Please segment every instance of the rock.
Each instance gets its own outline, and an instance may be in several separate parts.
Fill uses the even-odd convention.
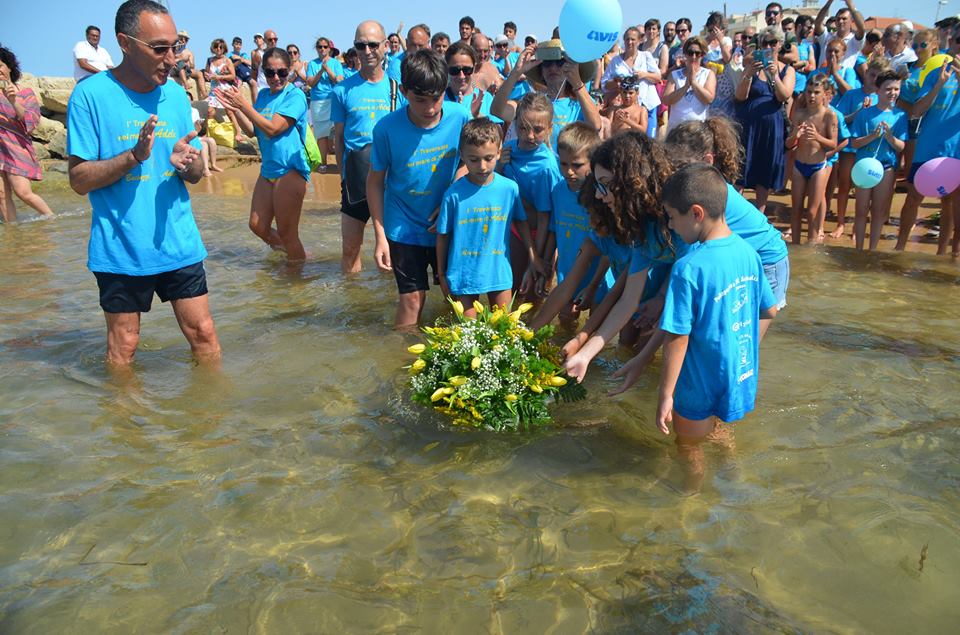
[[[35,141],[33,145],[37,159],[41,161],[43,160],[50,159],[51,157],[50,153],[45,146],[40,143]]]
[[[39,87],[41,91],[63,91],[72,92],[72,91],[76,84],[75,80],[70,77],[49,77],[46,76],[38,78]]]
[[[43,107],[54,113],[67,114],[67,107],[72,91],[60,90],[42,90],[40,100]]]
[[[68,174],[68,165],[67,161],[61,160],[48,160],[43,162],[42,167],[45,172],[50,172],[64,174]]]
[[[237,143],[236,150],[240,155],[259,156],[259,145],[256,137],[249,138],[248,136],[244,141]]]
[[[31,135],[34,139],[43,143],[51,155],[58,158],[66,158],[66,127],[58,121],[42,117],[40,122]]]
[[[27,73],[22,73],[19,84],[22,88],[30,88],[36,93],[39,98],[41,92],[40,90],[39,79],[31,74]]]

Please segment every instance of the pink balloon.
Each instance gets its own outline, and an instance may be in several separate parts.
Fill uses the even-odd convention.
[[[914,179],[914,185],[918,192],[927,197],[941,198],[950,194],[960,186],[960,160],[949,157],[938,157],[924,163],[917,172]]]

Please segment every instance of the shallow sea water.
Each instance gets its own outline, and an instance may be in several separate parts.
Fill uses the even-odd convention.
[[[87,201],[54,187],[45,194],[61,218],[0,228],[0,614],[0,632],[340,633],[823,632],[953,632],[960,621],[960,495],[960,331],[956,316],[960,267],[925,254],[861,254],[841,247],[793,248],[789,306],[777,319],[762,349],[761,392],[756,411],[734,428],[733,439],[706,447],[706,480],[700,495],[684,496],[673,444],[653,428],[658,365],[626,396],[605,398],[622,355],[609,348],[588,375],[589,400],[556,409],[557,428],[522,438],[456,430],[406,397],[405,349],[416,337],[392,331],[394,279],[369,270],[347,279],[339,273],[339,214],[318,195],[306,203],[302,227],[304,244],[318,258],[293,274],[245,228],[250,183],[222,175],[193,193],[195,213],[210,254],[206,262],[214,316],[225,352],[220,373],[195,366],[168,306],[157,304],[144,316],[142,342],[132,377],[111,376],[103,365],[104,327],[93,276],[85,268],[89,215]],[[445,309],[435,296],[427,310],[431,320]]]

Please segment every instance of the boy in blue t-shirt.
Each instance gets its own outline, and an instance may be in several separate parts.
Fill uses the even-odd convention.
[[[516,183],[496,173],[495,169],[500,153],[500,128],[487,117],[470,120],[463,128],[460,139],[461,157],[468,171],[467,176],[456,181],[445,194],[437,223],[437,259],[441,288],[445,296],[451,296],[462,302],[468,317],[474,317],[476,313],[471,305],[485,292],[490,305],[507,306],[511,302],[513,279],[510,263],[510,232],[512,223],[519,232],[530,261],[534,262],[533,243]],[[534,283],[534,268],[531,264],[524,275],[520,292],[525,293]]]
[[[671,272],[660,327],[667,333],[655,424],[663,434],[669,434],[668,423],[673,422],[680,456],[688,465],[688,486],[698,490],[703,475],[701,442],[718,426],[718,421],[733,422],[742,418],[754,408],[759,368],[760,320],[774,318],[776,300],[765,275],[759,255],[727,226],[724,216],[728,188],[722,175],[714,167],[697,163],[683,167],[664,184],[662,200],[672,228],[686,243],[696,246],[675,262]]]
[[[884,170],[881,182],[871,189],[858,188],[856,192],[854,234],[856,249],[863,249],[868,214],[871,222],[869,250],[877,249],[883,226],[888,218],[895,182],[895,172],[899,159],[898,155],[903,152],[908,135],[908,118],[905,112],[894,106],[900,94],[901,78],[894,70],[888,70],[879,74],[876,81],[878,100],[877,105],[861,110],[854,120],[850,130],[851,136],[850,145],[857,151],[856,160],[873,157],[882,164]]]
[[[444,193],[453,181],[457,169],[459,141],[462,127],[472,116],[460,105],[443,100],[448,78],[447,65],[442,57],[428,48],[406,54],[402,62],[400,90],[408,102],[406,106],[384,117],[374,126],[370,173],[367,182],[367,198],[375,233],[374,262],[383,271],[394,271],[399,294],[395,323],[397,327],[413,326],[418,323],[429,287],[428,266],[436,273],[436,234],[429,232]]]
[[[554,253],[556,257],[557,284],[561,286],[572,272],[574,278],[562,294],[566,305],[558,309],[561,325],[569,328],[576,325],[581,310],[589,309],[602,299],[608,288],[605,277],[609,267],[600,267],[602,256],[594,256],[577,265],[584,241],[592,231],[588,211],[580,204],[579,195],[582,185],[591,172],[590,153],[600,142],[597,132],[581,121],[566,126],[558,137],[558,153],[562,180],[555,185],[551,193],[551,210],[548,234],[544,251],[546,275],[537,277],[537,292],[543,296],[553,270]]]

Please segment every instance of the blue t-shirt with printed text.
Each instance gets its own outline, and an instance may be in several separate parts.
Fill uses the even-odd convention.
[[[437,233],[450,235],[446,274],[451,293],[455,295],[471,295],[512,289],[513,277],[510,262],[510,230],[512,222],[527,220],[516,183],[496,173],[488,184],[479,187],[466,177],[458,179],[445,193],[437,224]]]
[[[849,90],[843,95],[833,107],[835,112],[838,116],[838,143],[850,137],[850,130],[849,126],[853,124],[853,118],[848,125],[845,118],[861,109],[864,99],[867,95],[862,87]],[[871,106],[875,106],[878,101],[878,95],[874,93],[869,94]],[[857,151],[849,144],[840,151],[853,154]]]
[[[960,83],[955,72],[939,91],[930,107],[923,116],[920,125],[913,162],[917,164],[939,157],[950,157],[960,159],[960,98],[957,91]],[[922,85],[916,92],[916,101],[927,94],[934,86],[939,78],[939,71],[935,70],[927,74]]]
[[[574,264],[584,241],[592,231],[588,213],[578,201],[579,192],[571,190],[566,181],[562,180],[554,186],[551,196],[551,214],[549,230],[555,234],[557,254],[556,268],[558,282],[562,282]],[[596,257],[574,292],[574,297],[592,280],[596,273],[600,257]],[[612,286],[614,281],[612,273],[606,276],[605,284]],[[606,290],[598,287],[598,294],[605,294]]]
[[[410,121],[407,107],[402,108],[381,119],[374,128],[371,170],[386,171],[384,195],[383,219],[385,234],[392,241],[411,245],[432,246],[436,244],[436,235],[427,231],[431,223],[429,218],[439,206],[446,191],[452,181],[458,165],[459,138],[463,126],[470,118],[470,113],[456,103],[444,102],[440,122],[431,129],[421,128]]]
[[[494,97],[488,92],[475,87],[472,92],[466,95],[460,101],[449,89],[445,92],[444,101],[461,104],[472,116],[474,101],[479,98],[480,102],[478,117],[487,117],[494,122],[499,124],[504,123],[502,119],[491,114],[490,109]]]
[[[388,57],[388,65],[386,71],[387,76],[395,81],[399,84],[401,83],[401,66],[406,54],[405,50],[394,54],[390,54]]]
[[[901,140],[906,141],[908,137],[908,121],[906,113],[902,110],[895,107],[887,111],[881,110],[879,106],[873,106],[863,110],[856,116],[850,129],[850,134],[856,139],[873,133],[882,121],[889,126],[894,137]],[[857,160],[869,157],[875,157],[886,168],[896,167],[897,161],[897,153],[882,135],[879,139],[875,139],[857,150],[856,155]]]
[[[330,99],[334,89],[337,84],[331,80],[328,73],[323,68],[323,63],[318,57],[308,63],[306,73],[309,78],[320,73],[320,78],[316,85],[310,90],[310,97],[311,101],[323,100]],[[345,77],[343,65],[337,58],[329,57],[326,61],[326,65],[335,77]]]
[[[826,75],[833,86],[835,94],[830,104],[836,106],[842,96],[835,80],[826,67],[820,67],[811,72],[807,77],[807,82],[814,76],[820,74]],[[840,74],[842,78],[848,85],[850,89],[861,88],[862,84],[853,67],[845,67],[840,69]]]
[[[340,83],[334,88],[331,104],[331,121],[344,124],[344,151],[355,151],[371,143],[373,128],[379,120],[391,112],[391,84],[386,74],[379,82],[368,82],[358,73]],[[407,102],[397,87],[396,95],[396,109],[400,109]]]
[[[584,120],[584,115],[580,104],[576,99],[566,98],[561,98],[553,101],[553,125],[551,139],[551,146],[556,153],[557,146],[557,142],[559,134],[565,126],[571,123]]]
[[[504,142],[504,147],[510,147],[511,159],[503,168],[503,175],[517,183],[522,198],[538,212],[550,212],[551,194],[557,183],[562,181],[557,157],[546,144],[542,144],[531,150],[520,149],[517,138]]]
[[[277,93],[272,93],[269,89],[259,90],[254,108],[269,121],[278,114],[294,121],[284,132],[271,137],[258,127],[254,127],[261,154],[261,173],[264,177],[272,179],[279,178],[291,170],[297,170],[305,180],[309,180],[311,171],[307,160],[304,143],[307,132],[307,102],[303,92],[290,83]]]
[[[774,307],[776,302],[757,253],[740,236],[732,235],[698,244],[675,263],[671,272],[660,327],[668,333],[688,336],[688,344],[674,393],[674,410],[686,419],[699,420],[714,416],[728,422],[739,420],[754,408],[759,372],[759,320],[761,311]]]
[[[87,266],[91,271],[143,276],[172,271],[202,261],[207,255],[193,216],[187,188],[169,160],[176,142],[194,130],[189,99],[183,88],[171,80],[147,93],[135,92],[122,85],[109,70],[95,75],[76,85],[69,102],[67,148],[68,154],[87,161],[107,160],[132,149],[136,144],[142,127],[151,114],[158,116],[151,153],[142,165],[135,166],[114,183],[90,192],[89,197],[93,209],[92,213]],[[190,144],[200,150],[200,140],[195,138]]]
[[[813,50],[813,46],[810,42],[804,41],[797,44],[798,58],[801,61],[808,60],[812,54]],[[794,94],[802,93],[805,89],[809,74],[798,70],[795,74],[795,83]]]

